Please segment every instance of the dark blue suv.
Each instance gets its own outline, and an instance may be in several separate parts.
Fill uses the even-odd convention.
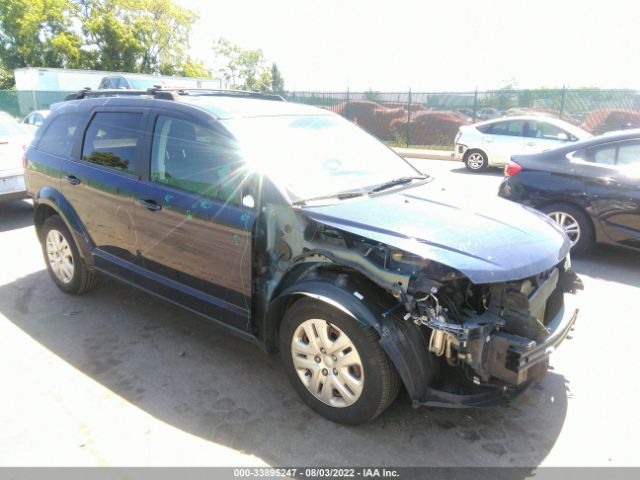
[[[26,152],[26,181],[35,205],[35,224],[51,279],[66,293],[79,294],[95,286],[98,275],[109,275],[185,308],[280,355],[293,386],[312,409],[332,420],[354,424],[374,418],[390,405],[403,385],[415,405],[468,406],[496,405],[514,396],[546,371],[549,354],[571,330],[577,313],[570,300],[579,282],[570,269],[568,238],[551,220],[524,207],[499,199],[494,211],[482,204],[477,210],[434,186],[432,177],[422,173],[364,131],[331,112],[249,92],[151,89],[144,91],[83,91],[54,106]]]

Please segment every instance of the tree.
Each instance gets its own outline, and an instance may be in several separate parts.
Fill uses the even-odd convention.
[[[9,72],[20,67],[56,67],[150,73],[166,73],[190,76],[210,76],[202,63],[190,58],[187,53],[190,29],[197,18],[196,13],[178,5],[171,0],[0,0],[0,67]]]
[[[82,39],[73,29],[72,20],[77,15],[78,5],[70,0],[1,0],[0,5],[0,64],[6,70],[11,71],[17,68],[33,66],[80,68],[87,57],[81,49]]]
[[[195,12],[177,5],[171,0],[79,0],[80,10],[83,14],[82,29],[88,41],[88,48],[95,53],[94,69],[149,73],[173,72],[180,73],[184,71],[191,73],[206,74],[204,67],[186,55],[185,50],[188,46],[189,33],[192,25],[198,17]]]
[[[278,94],[282,94],[285,92],[284,87],[284,80],[280,71],[275,63],[273,63],[271,69],[271,89],[270,87],[271,92]]]
[[[272,64],[271,68],[266,67],[267,62],[261,49],[251,50],[246,50],[224,38],[220,38],[214,43],[213,50],[221,64],[219,69],[224,78],[232,88],[264,92],[269,91],[274,91],[274,78],[279,89],[283,91],[284,81],[276,65]]]

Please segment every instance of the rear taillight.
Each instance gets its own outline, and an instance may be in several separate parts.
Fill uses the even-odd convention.
[[[26,170],[28,166],[28,160],[26,154],[26,145],[23,145],[23,150],[22,159],[21,157],[23,169],[25,169]]]
[[[511,159],[505,167],[504,172],[505,176],[510,177],[514,176],[522,170],[522,167],[517,163],[512,160]]]

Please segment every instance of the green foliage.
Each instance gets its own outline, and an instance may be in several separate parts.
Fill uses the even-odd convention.
[[[379,91],[374,91],[371,89],[367,90],[369,91],[364,92],[364,98],[367,100],[379,103],[382,101],[381,95]]]
[[[221,64],[220,71],[231,88],[265,92],[270,91],[279,93],[284,91],[284,80],[279,70],[274,63],[269,69],[266,65],[266,60],[261,49],[251,50],[246,50],[224,38],[220,38],[214,43],[213,50]]]
[[[73,30],[71,19],[76,17],[78,10],[78,4],[70,0],[1,0],[0,5],[0,64],[7,70],[29,66],[67,67],[74,68],[80,66],[84,54],[80,49],[83,40]]]
[[[189,57],[186,52],[190,30],[197,17],[196,13],[178,5],[171,0],[1,0],[0,5],[0,65],[7,71],[23,67],[56,67],[150,73],[167,73],[190,76],[210,76],[203,64]]]
[[[280,71],[275,63],[273,63],[271,69],[271,92],[279,94],[285,94],[284,86],[285,87],[284,83],[284,79]]]

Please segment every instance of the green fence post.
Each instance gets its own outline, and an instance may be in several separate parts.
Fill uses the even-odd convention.
[[[477,104],[477,97],[478,91],[477,86],[476,86],[474,94],[473,109],[473,120],[474,124],[476,120]]]
[[[350,99],[349,88],[347,87],[346,93],[345,108],[344,113],[345,111],[345,117],[348,118],[349,118],[349,103]]]
[[[409,89],[408,96],[408,107],[407,109],[408,113],[408,117],[406,133],[406,139],[407,147],[410,147],[411,143],[410,142],[410,132],[411,118],[411,114],[412,98],[411,89]]]
[[[562,92],[560,110],[560,118],[562,118],[564,112],[566,95],[566,89],[565,85],[563,85]]]

